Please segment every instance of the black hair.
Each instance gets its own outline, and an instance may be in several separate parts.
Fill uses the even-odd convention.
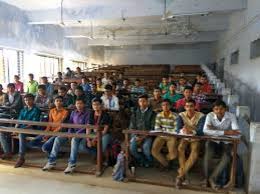
[[[82,86],[77,86],[75,89],[75,90],[79,90],[83,91],[83,87]]]
[[[94,97],[96,98],[93,98],[91,102],[93,103],[96,102],[100,102],[98,103],[102,104],[102,100],[100,98]]]
[[[160,90],[161,92],[161,88],[159,87],[155,87],[154,90]]]
[[[24,98],[24,99],[29,98],[33,99],[34,101],[35,96],[32,94],[29,93],[25,95]]]
[[[191,90],[192,91],[193,90],[191,86],[185,86],[184,91],[187,90]]]
[[[81,97],[77,97],[76,100],[76,101],[80,101],[84,103],[85,104],[86,104],[85,99]]]
[[[215,107],[222,106],[223,108],[227,108],[227,107],[226,103],[222,100],[216,100],[213,104],[213,109]]]
[[[196,82],[195,85],[199,85],[202,86],[203,84],[199,82]]]
[[[171,104],[171,103],[169,99],[163,99],[161,103],[161,104],[165,102],[169,103],[167,104]]]
[[[13,87],[14,88],[15,88],[15,84],[13,83],[9,83],[7,86],[7,88]]]
[[[140,82],[142,81],[139,79],[134,80]]]
[[[27,75],[30,77],[34,77],[35,76],[31,73]]]
[[[47,79],[45,80],[49,79],[45,76],[44,76],[40,78],[43,79]]]
[[[148,95],[147,94],[143,94],[139,96],[138,95],[138,99],[144,98],[144,99],[148,100]]]
[[[67,91],[67,88],[63,86],[61,86],[61,88],[60,86],[58,90]]]
[[[39,89],[46,90],[46,86],[44,85],[39,85],[38,87],[38,91]]]
[[[57,96],[54,98],[54,102],[56,99],[61,99],[63,101],[64,98],[61,96]]]
[[[175,82],[171,82],[170,81],[169,86],[173,85],[177,87],[177,84]]]
[[[105,85],[105,88],[103,89],[108,90],[112,91],[113,87],[109,84]]]
[[[184,103],[186,104],[187,103],[191,103],[195,105],[196,105],[196,101],[193,99],[189,99]]]

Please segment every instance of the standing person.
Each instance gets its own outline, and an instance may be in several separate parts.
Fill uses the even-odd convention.
[[[15,75],[14,78],[15,89],[17,92],[24,93],[24,86],[23,82],[20,81],[20,77],[17,75]]]
[[[36,95],[38,87],[38,82],[34,80],[34,75],[30,73],[28,76],[29,76],[29,82],[27,84],[26,93],[30,93],[31,94]]]
[[[205,177],[213,189],[216,190],[220,189],[220,185],[217,184],[216,181],[221,172],[226,168],[231,160],[232,150],[232,146],[229,142],[213,141],[207,141],[205,145],[204,166],[204,171]],[[213,111],[207,115],[203,131],[205,135],[214,136],[222,136],[229,135],[236,136],[240,135],[240,132],[236,117],[235,115],[227,111],[227,107],[224,101],[218,100],[213,104]],[[214,168],[213,172],[209,175],[209,159],[213,158],[214,151],[214,147],[215,149],[221,151],[221,156],[220,161]],[[227,187],[231,185],[230,179],[229,182],[225,187]]]

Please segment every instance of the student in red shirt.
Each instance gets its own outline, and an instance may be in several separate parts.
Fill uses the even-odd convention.
[[[212,87],[208,82],[207,76],[206,75],[202,75],[200,79],[200,83],[202,84],[202,93],[207,94],[213,93],[212,92]]]
[[[184,96],[185,97],[179,100],[175,103],[175,108],[178,112],[182,112],[185,111],[184,106],[185,108],[186,101],[190,100],[191,98],[192,100],[192,94],[193,90],[191,86],[186,86],[184,89],[183,94]],[[195,109],[198,111],[200,111],[200,108],[198,103],[196,101]]]

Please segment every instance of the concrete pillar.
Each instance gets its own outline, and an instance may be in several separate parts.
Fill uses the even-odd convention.
[[[249,176],[248,193],[251,194],[259,194],[260,192],[260,123],[255,123],[255,122],[250,124],[250,151],[251,155],[249,159],[250,162],[249,167]]]

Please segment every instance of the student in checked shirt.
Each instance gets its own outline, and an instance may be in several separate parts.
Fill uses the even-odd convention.
[[[177,140],[175,137],[171,136],[157,136],[154,141],[153,144],[152,149],[152,153],[153,157],[159,161],[162,166],[162,170],[167,169],[169,165],[169,161],[174,160],[177,156],[177,149],[176,144],[177,146]],[[176,130],[176,120],[178,116],[178,115],[170,111],[171,105],[170,101],[168,99],[164,99],[161,104],[162,110],[162,112],[158,113],[155,120],[155,131],[170,132],[175,132]],[[161,151],[164,145],[166,145],[168,149],[168,153],[165,157],[161,152]]]
[[[228,164],[231,159],[231,148],[232,148],[230,144],[226,142],[212,141],[207,141],[205,146],[204,165],[205,183],[208,182],[213,189],[217,190],[221,187],[216,184],[216,180],[222,171],[226,168]],[[230,135],[235,136],[240,135],[239,129],[235,115],[227,111],[227,107],[224,101],[218,100],[213,105],[213,111],[207,115],[203,131],[205,135],[218,136]],[[220,161],[211,174],[209,174],[208,164],[214,153],[214,147],[221,151],[221,157]],[[228,187],[230,185],[230,181],[229,183],[224,187]]]
[[[202,135],[203,133],[203,129],[205,118],[203,113],[195,111],[195,107],[196,103],[195,100],[191,99],[186,101],[185,106],[185,112],[180,113],[179,116],[177,120],[177,132],[184,135]],[[182,138],[178,146],[178,152],[179,164],[180,166],[178,170],[178,175],[176,179],[176,186],[177,188],[182,185],[183,180],[184,182],[185,176],[192,167],[197,160],[199,154],[200,142],[197,140],[186,138]],[[188,145],[190,148],[190,155],[189,153],[187,160],[186,157],[186,153]]]

